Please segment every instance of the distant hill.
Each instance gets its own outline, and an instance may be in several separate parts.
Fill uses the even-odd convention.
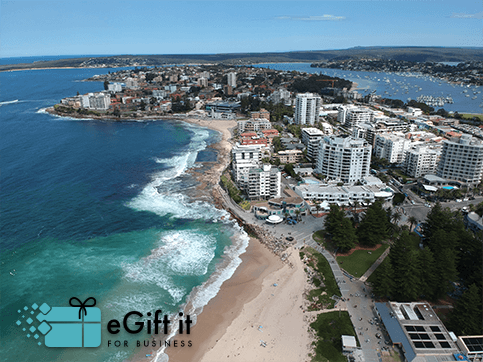
[[[150,66],[168,64],[221,63],[234,65],[243,64],[278,62],[317,62],[331,60],[342,60],[352,58],[371,58],[412,61],[417,62],[448,62],[483,61],[483,47],[468,48],[446,47],[356,47],[341,50],[307,51],[255,53],[198,54],[188,55],[122,55],[105,57],[96,57],[74,58],[21,64],[5,65],[0,65],[0,71],[39,68],[91,67]]]

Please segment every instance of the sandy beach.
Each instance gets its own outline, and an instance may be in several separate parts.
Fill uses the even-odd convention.
[[[190,336],[193,346],[189,348],[177,348],[169,347],[166,351],[171,361],[224,361],[230,358],[239,361],[303,361],[307,359],[312,339],[307,331],[308,323],[304,321],[304,313],[302,307],[304,300],[303,294],[307,286],[305,272],[297,250],[288,249],[290,263],[284,263],[257,239],[251,238],[246,252],[241,255],[242,262],[230,279],[224,282],[219,292],[205,307],[199,316]],[[230,129],[236,126],[236,121],[188,118],[183,120],[222,132],[222,140],[213,147],[219,150],[218,161],[210,171],[199,175],[199,180],[204,188],[218,182],[221,172],[229,162],[232,144],[228,141],[231,137]]]
[[[216,297],[211,300],[198,318],[198,323],[194,327],[190,338],[194,347],[181,349],[168,348],[167,353],[171,362],[192,361],[201,361],[208,362],[232,360],[241,361],[304,361],[308,359],[311,339],[308,332],[302,308],[306,276],[297,251],[292,251],[291,260],[293,268],[283,262],[255,239],[252,239],[246,252],[241,257],[243,261],[232,278],[224,283]]]

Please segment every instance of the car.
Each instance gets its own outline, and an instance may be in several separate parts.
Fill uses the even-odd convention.
[[[375,337],[376,335],[376,338],[381,339],[382,337],[381,333],[376,333]]]
[[[462,202],[462,200],[460,199],[456,199],[456,202]]]
[[[468,198],[464,198],[463,201],[465,201],[465,202],[470,200]]]
[[[285,238],[287,239],[285,240],[292,241],[294,240],[294,238],[290,236]]]

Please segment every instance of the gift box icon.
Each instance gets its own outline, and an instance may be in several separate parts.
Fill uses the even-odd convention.
[[[75,297],[70,299],[69,304],[73,307],[51,307],[45,303],[39,308],[41,312],[36,318],[42,323],[38,328],[41,333],[45,334],[45,345],[48,347],[98,347],[101,343],[101,312],[99,308],[95,308],[96,300],[91,297],[82,302]]]

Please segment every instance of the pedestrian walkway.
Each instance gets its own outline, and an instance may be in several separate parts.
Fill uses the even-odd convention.
[[[379,327],[367,322],[374,317],[373,310],[373,302],[368,294],[367,288],[363,282],[357,279],[345,276],[342,271],[333,255],[326,250],[313,240],[311,235],[309,240],[306,244],[321,253],[328,261],[343,297],[346,301],[345,306],[358,337],[360,343],[362,355],[356,360],[367,362],[382,362],[380,355],[379,341],[375,338],[375,334],[380,331]],[[386,256],[389,249],[387,249],[385,253]],[[383,258],[384,253],[378,260]]]
[[[389,254],[390,248],[389,246],[384,252],[371,266],[360,279],[361,282],[365,282],[376,269],[384,260],[387,256]]]

